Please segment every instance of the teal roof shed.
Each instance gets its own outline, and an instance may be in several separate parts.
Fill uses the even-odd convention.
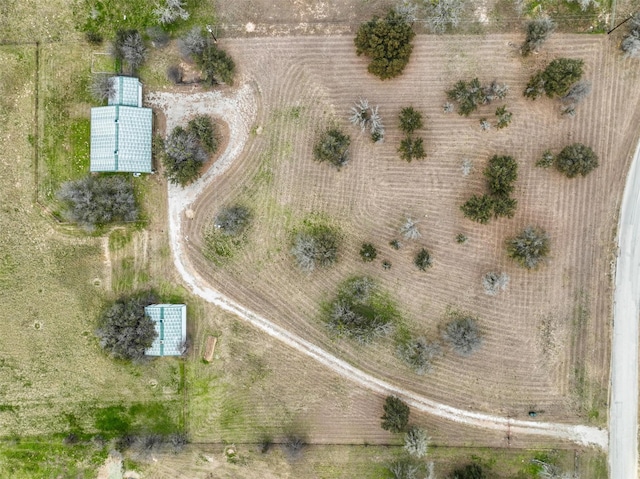
[[[183,346],[186,340],[186,305],[182,304],[156,304],[145,307],[146,314],[154,321],[156,330],[158,334],[151,347],[146,350],[145,354],[149,356],[180,356],[183,352]]]
[[[115,94],[109,100],[109,106],[91,108],[91,119],[90,172],[121,172],[150,173],[152,169],[152,110],[148,108],[142,108],[142,87],[137,78],[123,77],[114,77]]]

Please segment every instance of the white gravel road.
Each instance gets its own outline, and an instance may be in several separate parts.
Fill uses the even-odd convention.
[[[638,165],[640,158],[640,144],[639,142],[626,182],[618,228],[618,252],[615,281],[614,314],[611,372],[611,394],[609,415],[610,433],[610,446],[609,461],[610,479],[638,479],[638,340],[639,330],[638,326],[640,291],[640,169]]]
[[[509,427],[512,435],[538,435],[568,440],[583,445],[593,445],[606,450],[608,446],[608,432],[603,429],[585,426],[517,420],[459,409],[439,403],[380,379],[358,369],[317,346],[269,321],[223,295],[205,281],[190,264],[182,244],[189,239],[182,236],[181,227],[184,213],[204,189],[213,182],[216,176],[224,172],[241,152],[257,116],[257,101],[252,87],[246,84],[229,96],[224,96],[218,92],[198,93],[194,94],[158,93],[150,94],[147,100],[151,105],[164,111],[167,121],[167,131],[194,113],[205,113],[223,117],[230,127],[230,140],[227,148],[213,166],[196,182],[185,188],[169,185],[168,194],[170,240],[175,266],[188,288],[195,294],[207,301],[234,314],[294,349],[314,359],[341,376],[365,388],[384,395],[394,394],[402,398],[415,409],[456,422],[482,428],[507,432]],[[632,476],[616,476],[620,478]]]

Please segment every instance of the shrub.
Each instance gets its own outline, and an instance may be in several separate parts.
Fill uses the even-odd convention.
[[[476,319],[472,317],[459,314],[454,314],[453,319],[446,324],[443,334],[444,340],[449,343],[455,352],[463,356],[469,356],[481,346],[482,340]]]
[[[512,156],[504,156],[494,155],[489,161],[487,166],[483,172],[486,179],[488,188],[491,195],[496,196],[508,196],[512,193],[514,188],[513,184],[517,179],[517,162]]]
[[[368,71],[382,79],[389,79],[400,75],[408,63],[412,49],[411,41],[415,35],[410,24],[399,14],[391,9],[385,18],[373,17],[373,19],[361,25],[354,40],[357,56],[363,54],[371,58]]]
[[[182,83],[183,73],[183,72],[182,68],[176,65],[172,65],[167,68],[167,76],[168,80],[175,84],[177,84]]]
[[[201,27],[194,27],[187,32],[184,36],[178,39],[177,45],[180,52],[184,58],[194,59],[202,55],[208,43],[207,37],[205,36]]]
[[[225,207],[221,209],[214,219],[214,226],[223,234],[229,236],[236,236],[243,233],[249,224],[251,218],[251,214],[248,208],[238,204]]]
[[[291,252],[298,265],[303,271],[310,272],[319,267],[327,267],[335,263],[340,245],[341,238],[338,230],[321,222],[306,220],[302,228],[294,234],[292,245]]]
[[[410,455],[417,458],[421,458],[425,456],[427,452],[429,440],[428,436],[425,430],[416,426],[411,426],[405,435],[404,442],[404,450]]]
[[[415,240],[420,238],[421,234],[418,229],[416,220],[415,222],[411,217],[407,217],[404,223],[400,228],[400,232],[406,240]]]
[[[171,24],[180,19],[187,20],[190,16],[188,12],[184,9],[185,3],[183,0],[165,0],[165,3],[156,7],[154,14],[160,24],[165,25]]]
[[[219,48],[216,44],[208,43],[205,47],[201,54],[196,57],[196,62],[201,69],[203,74],[203,80],[205,84],[212,86],[221,82],[232,86],[235,72],[235,64],[232,58],[223,50]]]
[[[145,350],[150,347],[157,336],[154,323],[146,314],[144,308],[158,301],[152,293],[144,293],[139,295],[122,297],[106,308],[100,317],[96,334],[100,341],[100,346],[114,358],[130,360],[140,360],[144,358]]]
[[[494,209],[495,199],[489,195],[486,194],[481,196],[475,195],[470,198],[460,207],[465,217],[482,224],[486,224],[491,219]]]
[[[485,294],[492,296],[497,295],[500,291],[504,291],[509,281],[509,277],[506,273],[488,272],[482,276],[482,284]]]
[[[504,99],[508,92],[508,86],[503,84],[498,84],[495,80],[488,85],[482,86],[478,78],[474,78],[468,82],[460,79],[451,90],[446,91],[448,99],[458,104],[458,111],[460,115],[467,116],[474,111],[482,104],[488,104],[497,99]]]
[[[589,147],[579,143],[575,143],[564,148],[555,158],[554,164],[556,168],[570,178],[580,175],[585,176],[598,166],[598,158],[595,152]]]
[[[399,433],[405,431],[407,427],[410,411],[409,406],[402,400],[395,396],[387,396],[383,407],[384,413],[381,418],[382,420],[381,427],[385,430],[395,433]]]
[[[370,243],[363,243],[359,253],[361,257],[364,262],[370,262],[374,260],[377,256],[377,251],[374,245]]]
[[[413,138],[408,136],[402,140],[398,149],[401,159],[411,162],[414,159],[424,159],[426,155],[422,138]]]
[[[634,58],[640,57],[640,13],[636,13],[631,19],[628,33],[623,39],[621,43],[621,48],[627,57],[628,56]]]
[[[524,96],[534,100],[544,92],[549,98],[560,97],[567,94],[573,84],[579,81],[582,78],[584,61],[579,59],[560,58],[554,60],[542,71],[537,72],[530,80],[525,89]]]
[[[283,445],[288,460],[294,461],[300,458],[302,454],[303,450],[306,445],[306,440],[301,436],[297,434],[288,434],[285,438]]]
[[[546,168],[552,167],[555,161],[555,157],[550,150],[546,150],[543,154],[541,158],[535,164],[537,167]]]
[[[398,346],[397,353],[400,358],[413,370],[418,374],[423,375],[431,370],[433,361],[442,354],[440,344],[436,342],[430,342],[423,337],[419,337],[402,343]]]
[[[526,56],[533,52],[537,51],[547,39],[551,33],[555,30],[556,24],[548,17],[541,17],[528,22],[526,26],[526,37],[521,49],[522,55]]]
[[[544,261],[549,251],[549,238],[546,232],[541,228],[532,226],[528,226],[520,234],[513,238],[507,240],[507,254],[519,264],[528,269],[535,269]]]
[[[114,41],[112,45],[111,52],[114,58],[118,61],[128,66],[129,73],[134,74],[140,68],[146,59],[147,51],[143,38],[137,30],[118,30]]]
[[[488,479],[488,476],[484,470],[482,466],[476,463],[472,463],[465,466],[457,468],[453,472],[449,477],[451,479]]]
[[[458,26],[461,16],[464,10],[465,4],[464,0],[436,0],[427,3],[427,16],[426,23],[433,33],[444,33],[449,26],[454,28]]]
[[[421,271],[425,271],[432,266],[432,260],[429,253],[425,248],[421,248],[421,249],[416,255],[414,259],[414,263]]]
[[[491,124],[488,122],[486,118],[482,118],[478,121],[480,122],[480,127],[482,131],[487,131],[491,128]]]
[[[324,307],[324,314],[325,322],[330,331],[338,337],[346,337],[357,341],[363,344],[369,342],[377,337],[385,335],[391,331],[393,324],[399,317],[396,307],[387,296],[381,291],[373,280],[367,277],[354,277],[341,284],[335,300]]]
[[[89,44],[94,45],[100,45],[103,43],[103,39],[104,39],[102,34],[94,30],[87,30],[85,33],[85,38]]]
[[[399,250],[402,246],[401,242],[399,241],[400,240],[394,239],[389,242],[389,243],[392,248],[396,250]]]
[[[458,244],[462,244],[466,243],[468,239],[466,235],[462,233],[460,233],[456,235],[456,241]]]
[[[71,221],[77,223],[90,230],[97,226],[120,221],[134,221],[138,219],[138,210],[132,185],[124,178],[120,176],[88,176],[82,179],[64,183],[56,195],[65,205],[64,215]]]
[[[423,125],[422,115],[412,107],[406,107],[401,110],[399,117],[400,127],[402,131],[408,135],[412,134],[416,130],[422,129]]]
[[[313,152],[315,160],[321,162],[328,162],[334,166],[339,170],[340,168],[348,163],[349,159],[348,149],[350,144],[350,136],[343,134],[338,128],[328,128],[321,136],[314,146]]]
[[[507,127],[510,125],[512,118],[512,112],[507,111],[506,106],[502,106],[497,108],[495,113],[498,119],[496,127],[500,129]]]
[[[597,8],[599,4],[597,0],[566,0],[571,3],[574,2],[578,3],[578,4],[583,12],[587,10],[591,7]]]
[[[100,74],[94,76],[89,87],[89,92],[96,101],[103,102],[114,98],[115,94],[115,81],[113,76]]]

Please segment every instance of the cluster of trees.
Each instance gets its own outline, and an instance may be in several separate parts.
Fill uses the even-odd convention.
[[[145,307],[158,302],[155,294],[151,292],[145,292],[131,296],[123,296],[107,307],[100,316],[96,333],[101,347],[111,356],[118,359],[140,361],[145,358],[145,350],[151,346],[157,335],[153,321],[145,314]]]
[[[349,159],[349,146],[351,141],[349,136],[345,134],[339,129],[335,127],[330,127],[323,132],[314,146],[313,151],[314,159],[319,162],[327,162],[339,169],[348,163]]]
[[[204,244],[203,253],[206,258],[218,265],[222,264],[233,256],[242,246],[246,241],[246,232],[250,225],[252,217],[251,211],[243,205],[239,204],[232,204],[224,207],[216,214],[210,227],[206,229],[204,236]]]
[[[194,181],[199,176],[201,167],[213,153],[217,151],[219,144],[219,136],[215,125],[209,116],[199,115],[189,121],[186,128],[176,126],[164,141],[158,140],[160,153],[165,170],[165,174],[172,183],[184,186]]]
[[[211,86],[221,83],[232,85],[235,73],[235,64],[232,58],[205,34],[201,27],[195,27],[178,40],[178,47],[182,55],[187,59],[195,62],[201,70],[202,74],[202,80],[206,85]]]
[[[468,116],[477,109],[481,105],[488,104],[498,99],[504,99],[508,92],[508,86],[503,84],[501,85],[494,81],[487,85],[482,85],[477,77],[469,81],[459,80],[452,89],[445,91],[449,100],[458,104],[458,113],[464,116]]]
[[[535,269],[544,262],[549,252],[549,238],[545,230],[539,227],[533,226],[528,226],[518,235],[507,240],[506,245],[508,256],[515,260],[521,266],[527,269]]]
[[[410,163],[414,159],[422,159],[426,157],[423,139],[419,137],[414,138],[413,133],[423,127],[423,123],[422,114],[411,107],[406,107],[401,110],[399,117],[400,130],[405,133],[405,138],[401,140],[398,150],[400,157]]]
[[[628,32],[623,39],[621,43],[621,48],[626,55],[633,58],[640,58],[640,12],[634,15],[630,21],[630,24]]]
[[[374,143],[382,142],[384,138],[384,126],[381,118],[378,112],[378,106],[373,107],[369,105],[368,99],[359,99],[351,109],[352,114],[349,119],[352,124],[360,127],[363,132],[367,130],[369,131],[371,138]]]
[[[514,184],[517,179],[517,163],[515,159],[510,156],[501,156],[495,155],[490,160],[484,171],[484,175],[487,181],[487,187],[489,192],[480,196],[474,195],[461,206],[464,216],[485,225],[492,217],[511,217],[515,214],[515,210],[517,206],[517,200],[511,197],[514,188]]]
[[[569,178],[573,178],[579,175],[585,176],[598,167],[598,155],[589,147],[579,143],[574,143],[563,148],[559,154],[555,155],[549,150],[545,151],[541,159],[536,162],[537,166],[545,168],[553,166],[560,172],[564,174]]]
[[[541,94],[546,94],[549,98],[562,97],[567,94],[573,85],[581,80],[583,73],[583,67],[584,63],[582,59],[559,58],[550,62],[546,68],[537,72],[532,76],[524,90],[524,96],[533,100],[537,99]]]
[[[89,230],[109,223],[134,221],[138,219],[138,208],[131,182],[120,176],[95,176],[91,175],[81,179],[64,183],[57,194],[58,199],[62,201],[65,208],[63,214],[68,220],[76,223]]]
[[[527,56],[530,54],[539,50],[544,42],[548,39],[549,35],[555,30],[556,26],[554,22],[548,17],[541,17],[528,22],[526,26],[526,37],[524,42],[521,47],[521,52],[523,56]]]
[[[411,41],[415,35],[411,25],[405,16],[392,8],[383,19],[376,16],[369,21],[361,25],[354,40],[358,57],[363,54],[371,59],[367,71],[383,80],[393,78],[401,74],[408,63],[412,50]]]
[[[338,229],[329,225],[322,221],[309,220],[305,220],[301,228],[294,232],[291,249],[291,253],[300,269],[306,272],[311,272],[318,268],[322,268],[330,266],[336,262],[338,255],[338,251],[342,240],[341,235]]]
[[[330,331],[338,337],[345,337],[356,340],[360,343],[367,343],[378,337],[388,334],[399,317],[399,313],[393,303],[371,278],[360,276],[349,279],[339,286],[337,297],[323,308],[325,321]]]

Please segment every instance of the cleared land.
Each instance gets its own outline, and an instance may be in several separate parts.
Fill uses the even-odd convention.
[[[633,127],[627,108],[638,99],[632,87],[637,71],[630,62],[621,59],[603,37],[557,36],[533,62],[523,64],[513,45],[519,38],[492,35],[480,43],[469,37],[419,37],[410,66],[402,78],[384,84],[366,75],[365,60],[355,58],[351,38],[225,40],[247,78],[260,83],[260,111],[255,133],[242,157],[195,205],[195,218],[187,227],[191,257],[203,275],[223,293],[354,364],[444,403],[519,418],[532,408],[544,411],[544,420],[604,422],[609,363],[608,346],[611,297],[611,262],[619,196],[607,193],[620,190],[628,164]],[[346,341],[331,341],[318,319],[320,301],[328,299],[343,278],[361,271],[378,278],[403,309],[410,329],[435,337],[447,307],[478,312],[485,335],[485,347],[469,360],[447,354],[428,377],[413,376],[394,358],[392,346],[384,341],[360,348]],[[573,120],[558,117],[557,106],[547,100],[527,102],[519,95],[530,74],[545,61],[561,55],[583,58],[594,91]],[[457,206],[472,193],[482,191],[482,164],[494,153],[513,154],[521,164],[516,196],[520,204],[516,217],[482,226],[463,219]],[[480,132],[477,118],[494,114],[490,107],[468,119],[442,113],[443,93],[456,79],[477,76],[486,82],[496,78],[512,88],[507,104],[514,113],[514,123],[505,131]],[[289,231],[311,212],[325,213],[348,234],[339,266],[307,276],[296,271],[288,255]],[[202,233],[219,207],[239,199],[254,206],[256,219],[249,244],[228,266],[216,269],[200,255]],[[552,260],[542,271],[524,272],[508,261],[503,251],[503,240],[531,222],[545,227],[552,237]],[[535,169],[533,164],[546,148],[558,149],[575,140],[591,145],[601,157],[601,167],[588,178],[570,181],[550,171]],[[345,125],[353,136],[353,162],[339,173],[310,159],[315,133],[332,120]],[[401,107],[411,104],[426,114],[427,161],[405,164],[395,154],[400,137],[394,121]],[[367,138],[345,124],[349,108],[360,95],[379,105],[387,130],[384,145],[371,145]],[[419,219],[424,238],[395,252],[388,245],[406,215]],[[493,299],[482,294],[479,277],[488,270],[504,270],[512,277],[508,291]],[[364,266],[356,253],[361,241],[373,240],[393,266],[389,272],[382,271],[379,263]],[[413,269],[412,256],[421,244],[433,252],[435,266],[425,274]],[[460,170],[463,158],[473,159],[476,172],[465,180]],[[470,239],[466,245],[456,245],[454,236],[463,231]],[[496,58],[489,66],[483,59]]]

